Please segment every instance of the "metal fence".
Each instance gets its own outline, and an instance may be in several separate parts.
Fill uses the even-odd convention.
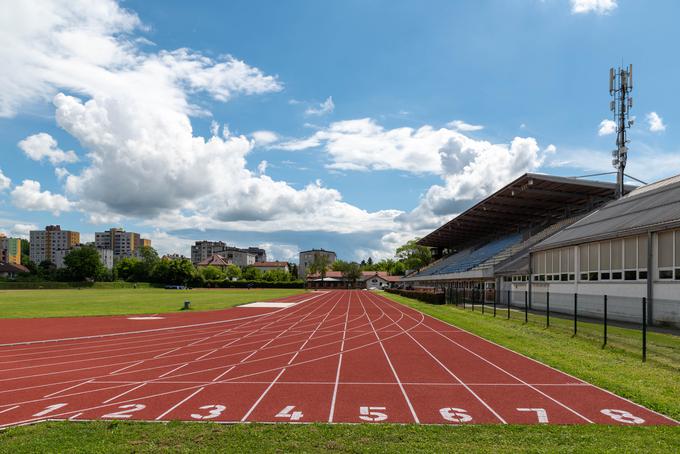
[[[446,303],[493,317],[519,321],[523,323],[538,325],[548,329],[565,333],[574,337],[578,336],[600,342],[603,348],[609,346],[639,353],[643,361],[647,360],[648,354],[653,353],[656,360],[675,368],[680,364],[680,338],[661,334],[680,334],[680,330],[660,327],[651,329],[648,325],[648,304],[646,298],[642,298],[600,295],[555,293],[535,290],[530,296],[528,291],[500,291],[496,298],[495,290],[469,289],[449,287],[444,289]],[[654,312],[671,320],[677,320],[677,311],[680,311],[680,301],[654,299]]]

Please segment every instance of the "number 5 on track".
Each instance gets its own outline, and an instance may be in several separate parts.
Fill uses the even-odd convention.
[[[379,407],[375,406],[373,407],[365,406],[361,406],[360,409],[360,419],[365,420],[363,421],[377,422],[386,420],[388,418],[387,414],[383,413],[386,409],[386,407]]]

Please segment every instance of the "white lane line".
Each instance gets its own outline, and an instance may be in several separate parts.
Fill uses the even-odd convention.
[[[194,361],[198,361],[205,358],[206,357],[219,350],[220,349],[215,349],[193,360]]]
[[[51,393],[42,397],[47,398],[48,398],[62,393],[78,387],[91,382],[95,379],[91,379],[84,382],[80,383],[74,385],[58,391]]]
[[[167,351],[163,353],[157,355],[152,358],[153,359],[157,359],[162,357],[168,354],[178,350],[184,347],[185,346],[181,346]]]
[[[179,366],[159,376],[159,378],[162,378],[184,367],[188,365],[190,363],[186,363],[184,364]]]
[[[265,397],[284,372],[286,371],[286,367],[284,367],[246,413],[241,419],[242,422],[246,421],[259,404]],[[313,337],[317,330],[314,330],[299,348],[288,362],[287,365],[291,365],[295,359]],[[318,329],[326,320],[337,306],[343,296],[341,295],[326,315],[318,324],[316,328]],[[291,328],[301,321],[300,321],[291,326]]]
[[[197,394],[205,389],[204,387],[201,387],[191,394],[184,399],[179,402],[157,417],[156,416],[155,420],[159,420],[177,408],[184,403],[189,400]]]
[[[109,373],[109,375],[112,375],[117,373],[128,369],[144,362],[144,360],[139,360],[141,361],[137,361],[129,365]]]
[[[68,420],[72,421],[73,420],[74,420],[79,416],[83,414],[82,412],[79,412],[68,418]]]
[[[572,413],[589,423],[594,424],[594,422],[585,416],[563,403],[530,384],[489,360],[450,338],[440,333],[431,327],[430,329],[434,332],[438,334],[445,339],[462,349],[472,354],[488,364],[496,368],[525,385]],[[415,319],[409,315],[409,318]]]
[[[398,384],[404,398],[407,404],[416,423],[420,423],[419,419],[411,402],[399,377],[380,338],[371,320],[369,314],[369,321],[380,346],[383,352],[391,370]],[[358,294],[360,303],[364,307],[365,307],[361,298],[361,294]]]
[[[255,402],[240,420],[241,422],[245,422],[259,404],[265,397],[269,391],[275,384],[280,376],[284,373],[286,369],[284,367],[278,374],[271,382],[268,386]]]
[[[434,355],[417,340],[414,338],[410,332],[405,332],[409,337],[453,378],[468,391],[485,407],[500,421],[504,424],[507,424],[507,421],[480,397],[466,384]],[[424,319],[424,313],[421,321],[421,324]],[[388,315],[386,316],[392,320],[392,318]]]
[[[126,391],[106,400],[101,403],[106,404],[115,400],[119,398],[120,397],[124,396],[129,393],[146,385],[148,383],[144,382]]]
[[[329,414],[328,422],[332,422],[333,420],[336,402],[338,388],[339,388],[340,377],[343,355],[344,346],[346,338],[347,330],[348,318],[351,304],[351,300],[352,292],[350,291],[348,299],[347,307],[343,332],[342,343],[341,341],[340,351],[333,392]]]
[[[20,407],[20,405],[16,405],[2,410],[0,410],[0,414],[3,413],[8,412],[15,409]]]

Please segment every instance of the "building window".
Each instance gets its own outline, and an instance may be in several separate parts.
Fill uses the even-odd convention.
[[[658,249],[658,257],[659,279],[674,279],[674,274],[673,268],[674,264],[674,255],[677,256],[676,245],[674,244],[677,236],[677,232],[669,231],[665,232],[660,232],[657,237]]]

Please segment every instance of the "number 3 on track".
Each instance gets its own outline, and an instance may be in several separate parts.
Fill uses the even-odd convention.
[[[362,406],[360,409],[360,419],[365,420],[363,421],[377,422],[386,420],[388,418],[387,414],[383,413],[386,409],[386,407],[377,407]]]
[[[190,416],[194,419],[203,420],[215,418],[221,415],[226,408],[225,406],[221,405],[205,405],[198,408],[201,410],[208,410],[208,414],[204,415],[196,413],[192,413]]]

